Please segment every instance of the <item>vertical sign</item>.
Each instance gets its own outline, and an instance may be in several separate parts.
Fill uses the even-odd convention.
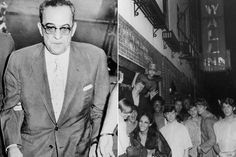
[[[225,35],[223,5],[223,0],[201,0],[201,11],[202,33],[202,39],[203,61],[203,70],[211,72],[211,71],[215,72],[216,71],[223,71],[228,69],[230,64],[228,53],[226,52],[225,43]]]

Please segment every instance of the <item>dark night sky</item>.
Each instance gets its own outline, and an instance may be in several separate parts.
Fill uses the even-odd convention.
[[[226,48],[230,50],[231,54],[231,70],[225,72],[209,73],[206,75],[205,86],[209,91],[208,96],[211,97],[219,97],[217,98],[228,96],[236,98],[236,94],[235,96],[236,90],[236,53],[235,55],[236,47],[236,0],[224,0],[225,22],[225,28],[226,44]]]
[[[226,48],[230,50],[231,54],[231,70],[225,72],[207,73],[206,74],[204,80],[204,86],[207,92],[206,92],[204,96],[213,107],[213,109],[217,114],[219,111],[219,106],[215,104],[217,103],[217,99],[220,99],[226,97],[230,97],[234,98],[235,101],[236,99],[236,53],[235,55],[236,49],[236,0],[223,0],[224,2],[225,27],[226,47]]]
[[[225,23],[226,41],[226,45],[229,50],[230,48],[231,53],[231,57],[232,73],[234,76],[234,87],[236,84],[236,53],[235,55],[236,47],[236,28],[236,1],[234,0],[224,0],[225,6]]]

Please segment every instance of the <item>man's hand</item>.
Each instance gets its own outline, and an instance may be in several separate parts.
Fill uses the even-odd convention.
[[[98,152],[98,157],[115,157],[115,156],[112,150],[113,144],[113,140],[112,136],[108,135],[106,136],[101,136],[99,140],[97,154]]]
[[[16,146],[12,147],[11,146],[8,150],[8,157],[23,157],[23,155],[19,148]]]
[[[89,153],[89,157],[97,157],[96,152],[97,147],[97,143],[95,143],[91,145]]]

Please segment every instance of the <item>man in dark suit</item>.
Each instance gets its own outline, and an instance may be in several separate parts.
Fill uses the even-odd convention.
[[[10,54],[14,49],[14,42],[10,34],[4,33],[0,33],[0,83],[1,81],[0,90],[0,108],[2,108],[3,92],[4,88],[3,87],[3,75],[7,61],[8,58]],[[4,156],[4,152],[5,152],[2,139],[2,133],[0,133],[0,155],[1,157]]]
[[[8,157],[83,157],[94,156],[96,146],[93,142],[98,134],[99,129],[104,106],[109,89],[109,84],[106,57],[105,53],[101,49],[89,44],[72,42],[71,39],[76,29],[76,24],[74,21],[74,8],[71,2],[63,0],[47,0],[40,5],[40,22],[38,25],[39,30],[44,42],[13,52],[9,59],[4,77],[6,94],[1,119],[4,142],[7,147]]]

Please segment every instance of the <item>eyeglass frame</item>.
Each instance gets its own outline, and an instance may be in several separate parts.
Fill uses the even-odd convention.
[[[43,28],[46,33],[46,34],[53,35],[55,34],[57,29],[59,29],[61,34],[64,35],[69,35],[74,25],[74,24],[71,26],[67,27],[63,26],[59,28],[54,25],[52,26],[50,26],[51,27],[54,29],[53,32],[48,32],[47,29],[48,26],[47,25],[51,23],[47,23],[45,24],[41,23],[42,28]],[[66,33],[64,32],[63,34],[62,30],[64,28],[68,30],[68,32]]]

